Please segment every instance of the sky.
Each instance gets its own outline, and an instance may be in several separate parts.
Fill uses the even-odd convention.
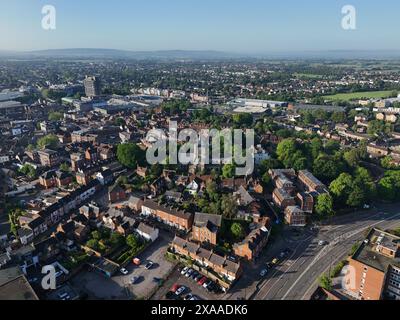
[[[400,1],[396,0],[225,0],[53,0],[0,0],[0,50],[11,50],[26,51],[48,49],[79,48],[104,48],[139,51],[156,50],[213,50],[242,53],[286,52],[340,50],[400,50]],[[343,5],[353,5],[356,10],[356,30],[343,30],[342,25],[342,9]],[[53,5],[56,10],[56,30],[46,30],[42,28],[42,9],[43,5]]]

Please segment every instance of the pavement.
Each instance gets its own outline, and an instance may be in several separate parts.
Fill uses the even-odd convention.
[[[318,286],[318,277],[347,257],[353,245],[358,242],[364,240],[368,228],[375,227],[383,229],[392,229],[400,226],[400,210],[398,204],[380,205],[372,210],[358,212],[334,218],[325,225],[318,227],[318,231],[307,228],[294,232],[292,228],[286,227],[278,238],[271,244],[267,246],[258,262],[246,265],[244,275],[224,298],[234,300],[242,298],[258,300],[307,300]],[[291,252],[285,260],[271,270],[265,278],[261,279],[260,272],[268,261],[279,255],[286,248],[290,248]],[[321,240],[329,241],[329,245],[321,246],[317,243]]]

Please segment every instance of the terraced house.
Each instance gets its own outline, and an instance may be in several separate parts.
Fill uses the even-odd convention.
[[[195,216],[191,213],[164,206],[157,203],[151,200],[145,200],[142,206],[142,210],[141,214],[146,216],[150,216],[155,218],[159,221],[165,224],[180,230],[187,232],[189,232],[192,228],[194,217]]]
[[[242,273],[242,267],[240,262],[235,262],[230,260],[226,257],[219,255],[211,250],[206,249],[195,243],[186,240],[176,235],[171,244],[170,250],[175,254],[192,259],[194,263],[193,267],[221,285],[226,289],[228,289],[233,285],[236,280],[238,280]]]

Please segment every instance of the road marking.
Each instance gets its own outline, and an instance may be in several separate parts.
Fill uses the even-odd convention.
[[[377,222],[359,229],[355,231],[347,233],[349,234],[353,234],[346,239],[344,240],[347,240],[355,236],[359,233],[363,232],[365,229],[374,227],[375,226],[389,221],[386,220],[382,220]],[[281,299],[285,299],[289,293],[297,283],[302,276],[303,276],[305,272],[303,272],[303,273],[296,281],[288,291],[284,297]],[[301,300],[304,300],[309,291],[313,288],[316,281],[317,280],[315,280],[312,285],[311,285],[303,296]],[[391,220],[400,216],[400,214],[397,214],[391,217]],[[321,273],[322,275],[328,268],[329,270],[329,266]],[[361,229],[361,231],[357,231],[360,230]]]

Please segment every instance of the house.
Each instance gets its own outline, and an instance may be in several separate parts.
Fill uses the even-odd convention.
[[[197,194],[200,189],[202,182],[199,178],[195,177],[196,178],[193,178],[191,182],[186,186],[186,190],[192,195],[193,195]]]
[[[241,257],[249,261],[253,261],[259,256],[263,249],[266,245],[268,241],[270,233],[270,225],[269,227],[270,222],[268,218],[266,218],[251,231],[242,242],[236,243],[233,246],[233,250],[236,256]]]
[[[114,176],[111,170],[107,169],[97,173],[96,176],[96,177],[100,182],[103,186],[106,185],[110,185],[114,180]]]
[[[61,224],[58,225],[57,230],[59,232],[64,233],[67,238],[71,240],[75,240],[79,242],[84,242],[87,238],[90,231],[90,227],[81,223],[77,222],[73,220],[70,220],[65,223]]]
[[[194,266],[202,273],[207,275],[211,279],[222,285],[225,289],[229,289],[234,282],[239,279],[242,273],[242,267],[240,262],[233,261],[212,251],[206,249],[197,244],[184,239],[176,235],[171,244],[170,249],[173,253],[183,257],[190,257],[194,262]]]
[[[32,229],[27,227],[22,227],[17,230],[18,239],[19,239],[22,245],[26,245],[30,243],[34,240],[34,233]]]
[[[135,196],[131,195],[128,200],[128,207],[132,210],[136,212],[140,212],[143,204],[144,203],[142,198],[140,197]]]
[[[192,235],[192,239],[196,241],[201,242],[209,243],[215,245],[217,244],[217,240],[219,229],[221,228],[222,220],[222,215],[217,215],[202,213],[195,213],[193,224]]]
[[[298,192],[296,196],[296,200],[301,210],[307,213],[312,213],[314,208],[314,200],[313,196],[306,192]]]
[[[236,200],[239,206],[247,206],[251,203],[255,201],[254,199],[249,193],[243,186],[240,186],[238,190],[232,194],[234,195],[233,196]]]
[[[113,186],[109,187],[108,192],[109,200],[111,203],[115,203],[121,201],[126,200],[127,196],[124,189],[118,184],[114,184]]]
[[[146,199],[142,206],[142,210],[141,214],[145,216],[150,216],[156,218],[157,220],[170,226],[187,232],[191,230],[193,224],[194,216],[192,213],[187,212],[167,207],[160,205],[155,202],[151,200]]]
[[[306,190],[307,191],[312,192],[316,192],[319,194],[328,193],[328,190],[326,186],[314,176],[307,170],[300,170],[298,174],[298,179],[300,183]]]
[[[140,223],[136,230],[137,233],[143,238],[147,241],[149,241],[153,242],[158,238],[159,234],[159,230],[144,223]]]
[[[56,151],[48,149],[46,149],[38,151],[39,160],[42,166],[48,167],[52,167],[58,165],[60,161],[60,159],[58,154]]]
[[[284,209],[289,206],[293,206],[297,204],[294,197],[284,189],[280,188],[275,188],[272,195],[273,202],[279,207],[282,209]]]
[[[371,143],[367,145],[367,152],[371,157],[376,158],[384,157],[388,155],[389,155],[389,148],[385,146],[376,144],[377,143]]]
[[[306,225],[307,223],[307,217],[306,213],[297,206],[289,206],[284,209],[285,214],[285,220],[288,225],[293,226],[302,227]]]
[[[182,198],[182,193],[174,191],[168,190],[167,190],[164,195],[167,198],[165,199],[176,201],[174,202],[179,202]]]

